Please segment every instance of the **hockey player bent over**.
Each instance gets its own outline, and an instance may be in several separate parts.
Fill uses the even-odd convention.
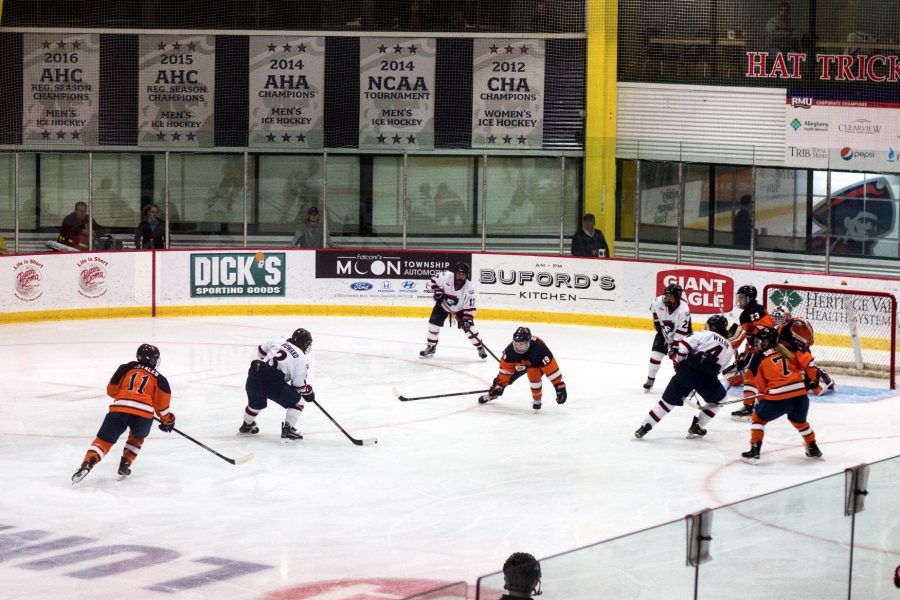
[[[812,324],[805,319],[785,311],[779,306],[774,309],[771,314],[775,327],[779,334],[779,342],[791,351],[799,350],[808,350],[812,352],[811,348],[814,344],[814,332]],[[832,377],[822,369],[817,367],[819,385],[811,390],[816,395],[826,395],[835,392],[835,383]]]
[[[758,462],[766,424],[785,414],[788,420],[804,439],[807,457],[818,459],[823,456],[816,443],[816,435],[807,420],[809,401],[806,391],[818,385],[816,368],[812,355],[806,350],[791,351],[778,343],[778,332],[771,328],[765,328],[755,335],[756,352],[749,363],[745,377],[762,395],[751,417],[750,451],[741,454],[742,461],[752,464]]]
[[[96,437],[87,451],[80,468],[71,476],[72,484],[77,483],[86,477],[94,466],[100,462],[127,428],[129,433],[118,468],[119,480],[131,474],[131,466],[152,428],[154,415],[158,415],[161,422],[158,428],[167,433],[174,428],[175,416],[170,410],[171,389],[166,378],[156,370],[160,362],[160,353],[157,347],[149,344],[143,344],[137,349],[136,360],[120,365],[111,378],[107,386],[107,393],[113,400]]]
[[[256,434],[260,431],[254,419],[267,405],[267,400],[272,400],[286,409],[285,419],[282,423],[281,438],[288,442],[302,439],[302,436],[295,426],[304,407],[300,400],[311,402],[316,399],[311,385],[306,382],[309,366],[308,355],[312,344],[312,336],[307,330],[300,328],[295,330],[289,339],[278,338],[258,346],[259,358],[251,362],[245,386],[248,402],[244,410],[243,422],[238,431],[242,434]]]
[[[687,438],[702,437],[708,433],[704,427],[716,414],[721,407],[717,405],[725,398],[726,391],[717,377],[721,369],[730,363],[733,357],[733,352],[730,344],[726,338],[728,323],[723,315],[713,315],[707,320],[705,330],[694,333],[686,337],[678,344],[673,362],[676,370],[675,374],[669,382],[658,405],[650,411],[634,434],[636,438],[641,439],[676,406],[682,406],[687,395],[696,390],[705,403],[698,416],[694,417],[687,434]]]
[[[470,280],[470,267],[464,263],[459,263],[450,271],[445,271],[431,278],[431,287],[435,304],[429,320],[426,348],[419,353],[421,358],[430,358],[435,354],[440,331],[449,315],[451,321],[456,320],[457,326],[465,332],[470,342],[476,349],[480,358],[485,359],[488,354],[479,339],[474,323],[474,317],[476,309],[476,292]]]
[[[736,335],[731,338],[732,347],[736,350],[745,339],[746,348],[735,361],[735,366],[738,372],[729,376],[728,381],[732,386],[743,385],[744,402],[741,408],[731,413],[732,419],[745,421],[750,419],[753,409],[758,390],[746,381],[743,372],[749,362],[756,351],[754,345],[754,337],[760,329],[774,327],[774,322],[763,306],[757,302],[757,288],[752,285],[743,285],[736,292],[736,303],[742,311],[739,317],[740,329]]]
[[[566,387],[560,370],[551,351],[540,338],[532,336],[530,329],[526,327],[519,327],[514,333],[512,342],[508,345],[501,356],[498,374],[495,378],[488,393],[478,398],[479,403],[484,404],[502,395],[505,388],[525,373],[530,383],[534,410],[540,410],[542,402],[542,375],[546,375],[556,389],[556,400],[559,405],[567,401]]]
[[[663,294],[655,299],[651,306],[654,327],[656,331],[652,346],[647,380],[643,385],[644,390],[648,392],[652,388],[663,357],[668,354],[672,356],[679,341],[692,331],[690,310],[686,302],[682,301],[683,289],[678,283],[671,283],[665,289]]]

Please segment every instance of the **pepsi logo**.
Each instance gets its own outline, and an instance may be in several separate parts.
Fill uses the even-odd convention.
[[[843,147],[840,151],[840,156],[843,160],[848,161],[852,159],[854,155],[852,148],[848,147]]]

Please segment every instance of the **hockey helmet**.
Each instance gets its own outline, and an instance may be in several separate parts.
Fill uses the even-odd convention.
[[[540,594],[541,570],[540,564],[531,553],[517,552],[510,555],[503,565],[504,581],[504,588],[510,592],[530,595],[536,595]]]
[[[299,348],[304,354],[308,354],[309,351],[313,342],[311,334],[306,330],[302,328],[298,328],[293,333],[289,340],[293,344]]]
[[[770,314],[776,327],[780,327],[785,323],[786,319],[786,312],[782,306],[778,305],[771,310]]]
[[[754,336],[754,344],[758,351],[763,351],[774,348],[778,345],[778,331],[772,328],[761,328]]]
[[[788,327],[791,336],[795,341],[808,347],[814,343],[814,332],[812,324],[802,317],[794,317],[789,322]]]
[[[663,302],[666,306],[671,307],[677,306],[681,299],[683,294],[683,287],[677,283],[670,283],[665,287]]]
[[[728,322],[726,317],[720,314],[711,315],[706,322],[705,328],[718,334],[724,337],[728,336]]]
[[[160,363],[160,351],[156,346],[146,343],[139,346],[136,353],[136,358],[138,363],[155,369]]]
[[[459,276],[461,274],[465,275],[462,281],[468,280],[471,274],[470,267],[465,263],[461,262],[456,264],[453,268],[453,272],[458,280],[460,279]]]
[[[747,284],[739,287],[737,291],[737,297],[738,301],[737,303],[740,308],[744,308],[748,305],[756,300],[757,296],[757,289],[755,286]]]
[[[513,339],[513,347],[516,352],[523,355],[529,348],[533,337],[529,328],[525,327],[520,327],[514,332]]]

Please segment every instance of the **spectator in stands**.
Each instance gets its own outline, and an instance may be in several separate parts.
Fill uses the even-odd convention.
[[[609,256],[609,249],[603,233],[599,230],[595,229],[595,219],[594,215],[590,213],[586,213],[582,219],[582,226],[573,236],[571,244],[571,255],[587,257]]]
[[[78,201],[74,207],[74,211],[65,217],[61,225],[57,241],[62,244],[78,250],[84,251],[90,248],[88,217],[88,204],[82,201]],[[105,230],[91,218],[91,226],[95,237]]]
[[[512,600],[524,598],[530,600],[541,593],[541,565],[534,556],[528,553],[517,552],[510,555],[503,565],[504,581],[504,588],[508,591],[499,600]]]
[[[740,208],[735,214],[732,227],[733,235],[733,243],[736,247],[743,248],[749,248],[751,243],[752,231],[751,223],[752,221],[750,212],[752,203],[752,197],[748,194],[744,194],[740,200]]]
[[[142,212],[142,219],[135,231],[134,240],[135,248],[140,249],[159,249],[166,248],[165,227],[165,223],[159,218],[160,214],[160,208],[155,204],[151,203],[146,205]]]
[[[791,17],[791,7],[790,3],[786,1],[782,1],[778,6],[776,14],[770,18],[766,25],[766,44],[767,50],[770,54],[769,61],[774,60],[774,54],[781,52],[789,52],[799,49],[800,43],[800,38],[799,33],[793,24]]]
[[[298,224],[292,244],[294,247],[309,248],[319,248],[323,247],[323,227],[319,220],[319,211],[317,207],[313,206],[307,210],[307,218],[305,222]]]

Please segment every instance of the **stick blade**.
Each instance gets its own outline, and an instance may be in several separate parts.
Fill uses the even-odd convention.
[[[364,447],[365,446],[376,445],[378,442],[377,438],[368,438],[361,440]]]
[[[237,465],[243,464],[248,462],[254,458],[255,454],[251,452],[243,456],[239,457],[234,460],[234,464]]]
[[[406,397],[402,395],[398,387],[394,386],[392,390],[395,396],[401,401],[407,401]]]

